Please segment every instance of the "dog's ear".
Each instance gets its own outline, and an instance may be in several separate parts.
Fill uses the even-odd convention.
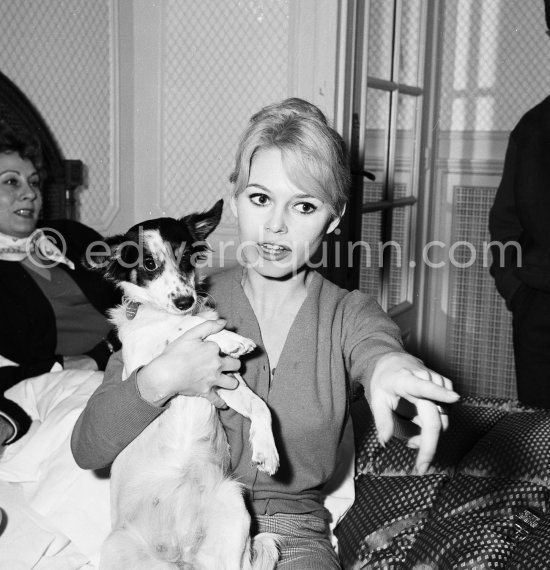
[[[102,241],[95,242],[89,246],[81,261],[82,266],[90,270],[105,274],[109,266],[115,257],[117,248],[125,239],[125,235],[123,234],[113,236],[109,237]]]
[[[212,233],[219,223],[221,218],[223,207],[223,199],[220,199],[211,209],[205,212],[191,214],[186,216],[181,219],[181,222],[185,223],[190,230],[194,238],[198,241],[203,241]]]

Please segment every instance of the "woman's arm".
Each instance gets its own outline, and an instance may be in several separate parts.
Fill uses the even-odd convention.
[[[71,448],[77,464],[84,469],[97,469],[110,465],[119,453],[153,421],[164,410],[149,403],[140,396],[136,383],[137,370],[133,372],[127,380],[122,381],[123,364],[121,350],[113,355],[107,366],[102,383],[92,395],[86,407],[76,422],[71,439]]]
[[[411,420],[421,428],[421,434],[410,440],[410,444],[419,448],[416,464],[419,473],[424,473],[428,468],[436,449],[440,431],[448,426],[448,417],[440,412],[439,404],[452,404],[460,398],[452,389],[451,381],[429,369],[418,359],[407,353],[401,344],[399,329],[374,300],[355,291],[350,297],[344,319],[346,332],[343,336],[345,353],[351,378],[362,383],[371,408],[381,443],[387,442],[394,433],[394,414],[402,398],[414,405]]]
[[[88,469],[97,469],[110,465],[121,451],[143,431],[147,425],[162,413],[167,402],[176,394],[207,397],[216,405],[224,405],[212,388],[221,387],[233,390],[238,384],[236,379],[223,373],[238,371],[240,364],[238,359],[220,355],[218,346],[212,342],[202,342],[209,336],[223,329],[225,321],[205,321],[194,327],[166,347],[163,353],[145,366],[133,372],[127,380],[122,381],[123,364],[121,351],[115,353],[108,363],[103,382],[92,395],[74,428],[71,441],[72,451],[78,466]]]

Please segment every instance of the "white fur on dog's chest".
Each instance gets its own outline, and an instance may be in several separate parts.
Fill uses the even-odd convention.
[[[117,326],[123,349],[123,358],[125,366],[124,378],[128,377],[135,369],[148,363],[162,353],[167,345],[195,326],[207,320],[217,319],[217,313],[212,310],[204,311],[201,316],[191,315],[171,314],[157,309],[149,305],[140,305],[134,318],[130,319],[126,316],[126,307],[122,306],[115,309],[111,312],[111,321]]]

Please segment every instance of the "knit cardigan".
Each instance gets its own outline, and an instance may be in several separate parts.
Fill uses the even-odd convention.
[[[232,473],[248,490],[253,509],[258,513],[313,513],[325,517],[321,489],[335,469],[337,451],[348,414],[351,381],[359,381],[368,392],[373,370],[379,357],[389,352],[403,351],[399,330],[374,299],[356,291],[351,293],[336,286],[315,272],[307,295],[291,327],[272,380],[258,322],[241,285],[242,268],[238,267],[213,277],[209,291],[221,316],[227,320],[227,328],[251,339],[257,344],[257,350],[241,359],[241,372],[248,385],[267,402],[272,414],[274,434],[281,460],[279,471],[272,477],[260,472],[252,466],[248,441],[249,421],[230,409],[219,412],[230,443]],[[140,399],[135,382],[135,373],[122,383],[122,360],[118,353],[111,359],[103,383],[92,396],[76,424],[71,445],[78,464],[86,468],[101,468],[111,463],[119,452],[139,434],[162,410]]]

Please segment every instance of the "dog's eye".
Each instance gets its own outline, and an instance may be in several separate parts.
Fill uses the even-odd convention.
[[[144,260],[144,266],[147,271],[154,271],[158,267],[156,262],[154,258],[150,256],[146,256]]]

